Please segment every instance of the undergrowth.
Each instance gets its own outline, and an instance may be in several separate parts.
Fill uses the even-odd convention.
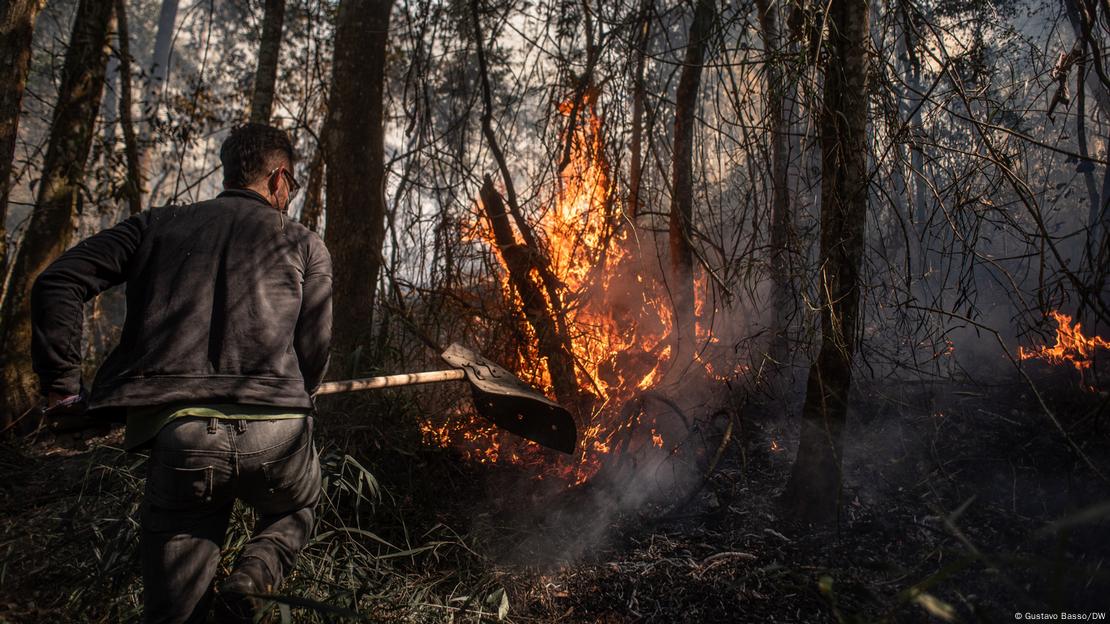
[[[1013,613],[1078,609],[1106,611],[1109,604],[1106,482],[1076,455],[1018,388],[900,384],[861,394],[851,421],[842,517],[834,528],[800,527],[774,505],[790,467],[797,424],[777,417],[769,407],[737,414],[733,440],[696,496],[604,514],[598,512],[613,493],[593,484],[565,491],[559,499],[539,496],[537,483],[512,466],[466,464],[450,451],[421,445],[415,400],[346,401],[327,406],[317,433],[324,478],[314,535],[276,598],[275,610],[284,622],[715,622],[720,621],[857,622],[1012,621]],[[65,448],[60,444],[0,445],[0,582],[0,622],[136,622],[141,608],[138,555],[139,511],[147,458],[119,450],[119,432]],[[1063,417],[1066,431],[1097,466],[1108,466],[1107,421],[1110,405],[1105,399],[1065,392],[1048,398]],[[237,506],[226,538],[216,580],[229,573],[254,521],[250,509]]]
[[[319,435],[323,485],[314,533],[272,604],[281,622],[388,621],[422,622],[510,620],[507,593],[490,566],[454,528],[439,522],[412,532],[397,500],[359,460]],[[17,491],[5,492],[4,528],[6,537],[0,547],[0,584],[6,604],[0,603],[0,621],[126,622],[139,620],[142,605],[138,555],[140,507],[147,457],[126,452],[109,444],[95,444],[86,452],[62,458],[37,459],[5,446],[3,466],[23,482]],[[250,535],[255,516],[248,507],[236,502],[224,543],[215,582],[228,574]],[[31,506],[18,504],[21,497],[29,497]],[[66,468],[59,474],[59,459]]]

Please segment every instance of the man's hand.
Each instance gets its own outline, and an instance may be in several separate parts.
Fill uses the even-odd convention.
[[[66,414],[79,414],[85,411],[86,407],[85,397],[84,393],[72,394],[68,395],[52,392],[46,395],[42,411],[43,416],[50,416]]]
[[[69,395],[52,392],[46,395],[45,408],[48,410],[53,409],[64,403],[68,404],[79,400],[81,394],[73,394]]]

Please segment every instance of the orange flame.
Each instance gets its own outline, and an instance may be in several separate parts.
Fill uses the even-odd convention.
[[[1098,349],[1110,349],[1110,342],[1098,336],[1088,337],[1083,334],[1081,323],[1072,323],[1072,317],[1057,311],[1051,311],[1050,316],[1057,322],[1056,343],[1052,347],[1042,346],[1029,350],[1019,346],[1018,356],[1021,361],[1037,358],[1056,365],[1070,364],[1081,374],[1092,366],[1094,353]],[[1092,386],[1083,386],[1089,390],[1096,390]]]
[[[604,154],[603,127],[596,110],[597,90],[589,88],[579,102],[575,125],[569,130],[570,151],[558,174],[557,183],[534,230],[547,255],[552,273],[559,279],[558,302],[567,325],[579,389],[595,398],[594,411],[580,427],[579,451],[573,461],[557,469],[559,476],[574,484],[582,483],[601,469],[602,457],[621,447],[639,423],[639,414],[619,419],[622,406],[638,392],[652,388],[662,377],[670,356],[670,346],[664,343],[672,321],[672,310],[665,296],[656,295],[650,278],[632,262],[631,240]],[[509,461],[541,465],[549,460],[534,446],[521,446],[521,455],[506,456],[497,441],[498,431],[474,418],[456,417],[446,425],[422,425],[428,444],[462,446],[481,462]],[[505,362],[524,379],[551,395],[552,382],[531,327],[521,325],[526,341],[514,362]],[[518,310],[523,306],[505,269],[497,273],[499,289],[504,300]],[[495,250],[499,249],[485,219],[478,218],[470,225],[475,239]],[[664,434],[644,422],[645,448],[663,449]],[[704,307],[705,276],[700,275],[697,286],[699,313]],[[574,108],[573,99],[559,105],[559,111],[568,117]],[[699,336],[708,342],[716,340],[699,326]]]

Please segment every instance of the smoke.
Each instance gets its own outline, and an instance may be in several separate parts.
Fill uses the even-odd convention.
[[[617,354],[622,363],[614,366],[613,376],[637,381],[657,365],[663,373],[645,388],[629,387],[613,393],[611,402],[597,404],[592,414],[580,417],[580,429],[599,426],[606,428],[606,435],[580,436],[580,450],[575,457],[545,455],[546,463],[528,462],[517,470],[504,466],[508,458],[529,456],[524,443],[502,433],[498,451],[501,467],[486,476],[491,500],[501,501],[491,513],[482,512],[474,518],[475,524],[526,527],[521,533],[503,538],[499,558],[505,562],[533,565],[555,565],[590,558],[603,549],[621,526],[647,526],[668,515],[687,515],[703,504],[697,495],[711,463],[717,459],[727,430],[732,436],[742,399],[751,389],[752,370],[746,349],[735,337],[750,334],[756,315],[748,308],[729,308],[707,302],[717,310],[702,329],[697,359],[677,371],[673,362],[645,352]],[[614,292],[636,292],[610,283],[610,303]],[[577,473],[581,480],[572,478],[575,466],[588,468]]]
[[[697,499],[691,497],[702,483],[708,462],[719,444],[727,416],[710,409],[716,401],[695,398],[700,394],[692,389],[682,397],[672,400],[657,390],[644,392],[624,407],[631,425],[621,431],[610,453],[605,455],[600,470],[585,483],[569,486],[564,482],[536,480],[536,475],[517,475],[516,483],[508,484],[494,476],[492,487],[502,492],[510,492],[501,513],[503,521],[509,525],[528,528],[519,538],[507,544],[499,557],[506,562],[542,566],[558,565],[591,558],[604,549],[620,525],[648,525],[668,514],[687,514],[699,505]],[[527,500],[526,508],[519,504]]]

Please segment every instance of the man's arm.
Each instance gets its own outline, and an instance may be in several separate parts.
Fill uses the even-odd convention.
[[[147,218],[145,213],[128,219],[83,241],[64,253],[40,274],[33,285],[31,296],[32,334],[31,352],[33,367],[40,380],[40,392],[53,400],[78,394],[81,384],[81,343],[84,303],[103,291],[124,281],[128,265],[140,242]]]
[[[330,256],[320,237],[312,234],[308,249],[308,258],[302,292],[302,302],[294,338],[294,346],[307,393],[313,394],[323,379],[328,363],[332,329],[332,268]]]

